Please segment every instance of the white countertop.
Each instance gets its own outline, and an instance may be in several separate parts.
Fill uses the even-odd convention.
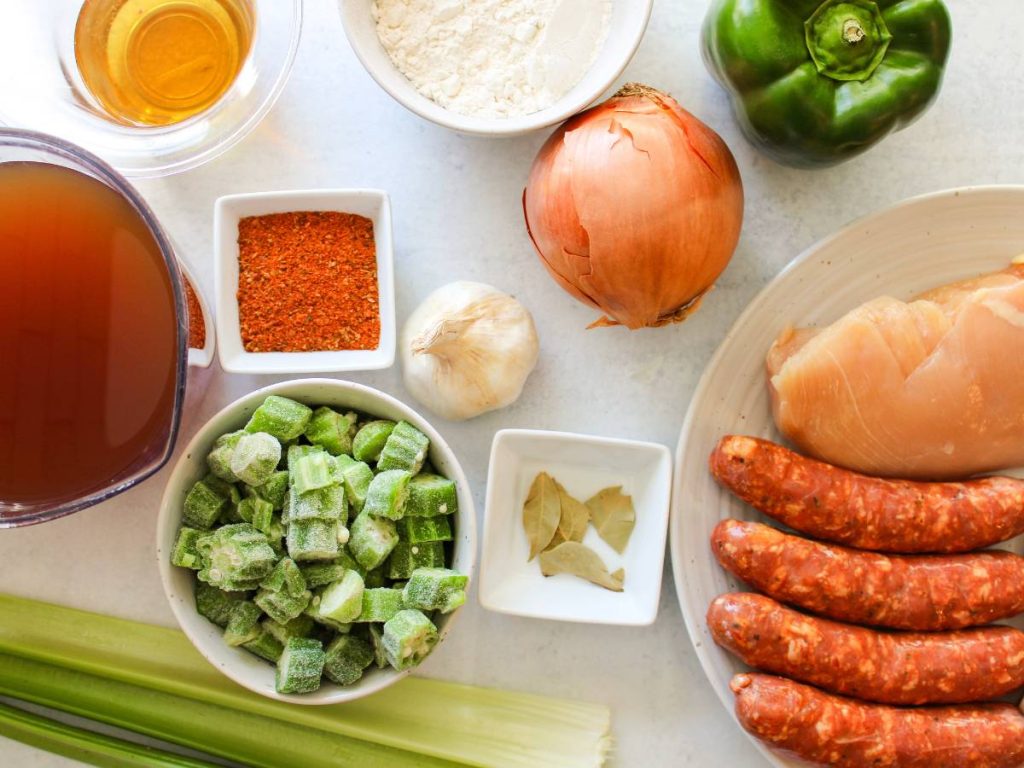
[[[290,188],[379,187],[389,190],[393,203],[399,323],[428,291],[457,278],[484,280],[514,294],[533,311],[542,345],[540,363],[515,406],[459,425],[435,422],[462,460],[481,516],[491,435],[501,427],[546,428],[656,441],[674,448],[691,392],[707,360],[745,304],[790,258],[851,219],[909,196],[960,185],[1024,182],[1024,92],[1021,87],[1024,22],[1017,0],[953,0],[954,47],[941,97],[919,123],[887,139],[867,155],[832,170],[804,172],[783,168],[758,155],[740,136],[723,93],[711,80],[700,59],[698,38],[705,2],[658,0],[645,41],[625,76],[666,90],[724,137],[736,156],[746,188],[746,217],[739,249],[716,289],[692,319],[679,326],[634,332],[619,329],[583,330],[596,313],[571,299],[545,274],[525,234],[519,198],[532,158],[548,132],[504,141],[462,138],[412,116],[378,89],[351,54],[332,0],[308,0],[304,35],[290,83],[274,110],[243,143],[197,171],[137,185],[212,293],[212,203],[221,194]],[[705,682],[682,623],[667,557],[660,612],[654,627],[612,628],[515,618],[484,611],[472,597],[451,637],[426,669],[430,676],[602,702],[612,707],[616,766],[757,766],[765,764]],[[0,590],[172,626],[154,562],[154,524],[167,468],[141,486],[101,505],[44,526],[0,532]],[[182,423],[181,448],[199,423],[234,398],[275,378],[225,375],[219,369],[205,374],[206,392]],[[0,738],[0,766],[72,766],[68,761]],[[350,378],[408,399],[397,368]]]

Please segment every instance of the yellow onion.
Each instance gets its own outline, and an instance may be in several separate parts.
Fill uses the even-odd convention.
[[[574,297],[606,314],[591,326],[620,325],[633,329],[682,321],[693,311],[728,263],[738,242],[743,210],[742,184],[734,158],[722,139],[670,97],[648,86],[628,84],[609,100],[570,119],[549,138],[535,158],[523,199],[527,228],[542,261],[557,282]]]

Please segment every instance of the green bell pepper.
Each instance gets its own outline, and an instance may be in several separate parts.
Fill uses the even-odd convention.
[[[947,10],[940,0],[713,0],[703,27],[704,60],[712,74],[731,95],[734,111],[748,139],[778,162],[803,168],[841,163],[867,149],[893,131],[905,127],[927,109],[937,95],[950,46],[951,24]]]

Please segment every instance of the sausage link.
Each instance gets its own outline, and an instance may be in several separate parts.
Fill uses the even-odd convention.
[[[991,477],[965,482],[917,482],[869,477],[803,456],[764,439],[730,435],[722,438],[710,457],[710,469],[717,481],[748,504],[785,525],[814,537],[863,549],[901,553],[949,553],[970,551],[1004,541],[1024,532],[1024,481],[1007,477]]]
[[[912,708],[899,708],[836,696],[782,677],[752,673],[735,675],[729,685],[736,697],[735,711],[740,724],[751,734],[779,750],[813,763],[841,768],[1019,768],[1024,762],[1024,716],[1015,706],[1002,703]]]
[[[961,703],[994,699],[1024,685],[1024,632],[1005,626],[937,633],[888,633],[809,616],[788,608],[770,598],[752,593],[733,593],[717,597],[708,609],[707,624],[715,641],[754,668],[796,679],[842,695],[894,705]]]
[[[921,631],[948,630],[981,625],[1024,612],[1024,557],[998,550],[965,554],[900,556],[873,553],[817,542],[784,533],[764,524],[724,519],[712,532],[711,545],[720,565],[746,583],[777,600],[823,616],[851,623]]]

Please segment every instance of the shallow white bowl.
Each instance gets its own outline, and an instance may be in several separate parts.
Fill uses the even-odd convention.
[[[323,190],[263,192],[222,196],[216,200],[214,208],[214,265],[218,353],[221,365],[227,372],[277,374],[355,371],[387,368],[394,363],[396,341],[392,228],[390,202],[385,191],[373,189]],[[372,219],[376,251],[378,288],[378,307],[380,314],[380,340],[377,349],[332,351],[251,353],[245,351],[241,340],[237,299],[238,279],[238,221],[244,217],[296,211],[332,211],[356,214]]]
[[[695,652],[714,690],[731,713],[735,699],[728,686],[733,675],[748,669],[741,661],[714,643],[704,619],[710,602],[721,593],[750,589],[723,570],[715,559],[709,544],[712,529],[725,517],[775,524],[719,486],[708,471],[708,457],[718,440],[726,434],[744,434],[782,440],[774,425],[765,381],[764,360],[772,341],[789,324],[824,326],[861,304],[882,294],[905,300],[929,288],[1007,267],[1013,258],[1024,252],[1024,186],[954,189],[908,200],[854,222],[800,254],[750,302],[708,364],[692,398],[678,444],[670,540],[676,590]],[[803,763],[773,752],[755,738],[754,742],[774,767],[796,768]],[[999,546],[1024,553],[1024,537]],[[1024,628],[1024,618],[1011,623]]]
[[[288,397],[313,405],[325,405],[354,410],[394,420],[405,419],[427,435],[431,443],[429,458],[439,473],[455,481],[458,497],[451,567],[472,577],[476,547],[476,520],[471,490],[455,455],[437,431],[415,411],[386,393],[358,384],[330,379],[302,379],[275,384],[248,394],[225,407],[208,421],[191,440],[172,471],[163,495],[157,522],[157,559],[164,591],[179,625],[202,655],[233,681],[257,693],[278,700],[310,705],[331,704],[357,699],[387,687],[409,673],[371,667],[358,683],[344,687],[325,682],[317,692],[298,695],[277,694],[274,687],[275,667],[242,649],[228,646],[222,639],[222,630],[197,613],[194,602],[195,572],[172,566],[169,559],[180,523],[184,498],[191,486],[207,472],[205,458],[216,438],[222,434],[241,428],[255,409],[271,394]],[[441,640],[432,653],[438,653],[457,611],[447,615],[436,615],[435,621]],[[421,667],[430,663],[430,656]]]
[[[612,0],[612,11],[608,35],[592,66],[578,83],[560,99],[548,108],[526,116],[503,118],[485,118],[462,115],[444,108],[420,93],[395,66],[381,44],[370,11],[374,0],[338,0],[343,24],[351,47],[371,77],[393,98],[418,116],[462,133],[489,136],[507,136],[516,135],[556,124],[584,109],[598,99],[620,76],[633,57],[645,32],[654,0]]]
[[[479,599],[483,607],[498,612],[538,618],[602,624],[649,625],[655,620],[660,596],[672,477],[671,455],[665,445],[541,430],[508,429],[499,431],[494,438],[489,465]],[[597,552],[611,573],[621,567],[625,570],[624,592],[613,592],[571,575],[542,576],[537,560],[528,562],[529,547],[522,523],[522,508],[533,479],[543,470],[559,481],[570,494],[583,501],[604,488],[619,485],[632,498],[636,514],[636,524],[624,554],[619,554],[601,539],[591,525],[582,542]]]

